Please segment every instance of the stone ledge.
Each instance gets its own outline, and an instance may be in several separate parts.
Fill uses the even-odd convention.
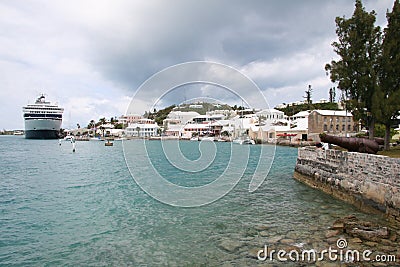
[[[297,161],[294,174],[295,179],[310,186],[354,205],[363,211],[386,215],[391,220],[400,223],[400,160],[390,158],[383,156],[333,150],[321,151],[314,148],[307,147],[299,149]]]

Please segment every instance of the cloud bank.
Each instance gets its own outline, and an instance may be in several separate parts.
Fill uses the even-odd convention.
[[[8,129],[23,128],[22,106],[33,101],[40,92],[46,93],[50,100],[57,100],[65,109],[63,128],[73,127],[78,123],[85,126],[90,119],[97,119],[102,116],[119,116],[125,112],[131,97],[139,86],[155,73],[172,65],[190,61],[201,61],[208,60],[232,66],[254,80],[272,106],[280,103],[300,100],[309,84],[314,88],[314,99],[327,98],[329,89],[332,85],[325,74],[324,65],[335,57],[330,45],[335,39],[335,16],[351,17],[355,2],[346,0],[328,1],[311,0],[297,1],[282,0],[256,1],[184,1],[180,0],[162,1],[90,1],[0,1],[0,112],[7,115],[0,118],[0,127]],[[203,86],[178,91],[161,102],[166,105],[182,101],[196,95],[213,97],[233,101],[224,94]],[[389,0],[363,1],[367,11],[374,9],[378,14],[378,25],[385,25],[385,11],[392,8],[393,1]],[[138,105],[144,108],[152,101],[140,98]],[[149,95],[158,97],[156,88]]]

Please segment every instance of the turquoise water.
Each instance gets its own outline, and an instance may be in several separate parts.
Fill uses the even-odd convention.
[[[253,194],[248,191],[251,173],[258,161],[253,159],[259,152],[260,146],[251,146],[249,165],[244,176],[233,190],[219,200],[207,205],[195,208],[182,208],[170,206],[155,200],[142,191],[132,178],[126,166],[121,142],[114,142],[114,147],[105,147],[103,142],[77,142],[76,153],[72,152],[71,144],[64,141],[60,147],[57,140],[29,140],[16,136],[0,136],[0,265],[17,266],[150,266],[158,265],[181,266],[219,266],[223,264],[250,266],[257,264],[257,260],[249,256],[249,250],[261,248],[274,237],[291,238],[295,243],[323,244],[324,232],[335,219],[352,213],[362,218],[368,217],[350,206],[303,185],[292,179],[298,149],[286,147],[277,147],[275,158],[270,174],[261,186]],[[152,160],[172,182],[186,186],[203,185],[211,182],[224,166],[224,153],[216,155],[219,162],[205,176],[188,176],[174,171],[161,153],[153,153]],[[200,155],[197,148],[198,142],[181,141],[180,145],[184,154],[195,159]],[[149,141],[149,148],[157,152],[160,147],[160,141]],[[224,151],[231,145],[227,143],[216,143],[218,151]],[[129,141],[134,147],[136,141]],[[232,247],[223,246],[228,242]]]

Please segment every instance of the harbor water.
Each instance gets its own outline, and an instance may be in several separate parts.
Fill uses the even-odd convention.
[[[292,177],[298,149],[289,147],[277,147],[273,164],[268,177],[256,191],[250,193],[248,189],[251,172],[259,161],[250,159],[262,146],[251,146],[248,167],[239,183],[228,194],[216,201],[199,207],[188,208],[176,207],[162,203],[149,196],[136,184],[127,167],[121,141],[115,141],[113,147],[106,147],[103,142],[77,142],[75,154],[69,141],[60,143],[56,140],[27,140],[20,136],[0,136],[0,266],[220,266],[224,264],[238,266],[253,266],[261,263],[254,256],[254,252],[268,244],[280,242],[291,246],[323,248],[327,246],[325,233],[336,219],[352,214],[361,219],[372,220],[371,216],[358,211],[351,206],[295,181]],[[181,173],[175,173],[161,151],[152,159],[159,170],[173,183],[188,186],[197,186],[212,182],[213,169],[206,175],[187,180]],[[180,141],[181,149],[196,158],[198,151],[198,142]],[[154,151],[161,149],[160,141],[148,141],[148,147]],[[231,143],[215,143],[219,150],[224,151]],[[215,159],[223,162],[226,154],[222,153]],[[215,176],[221,167],[215,166]],[[137,141],[127,141],[135,146]]]

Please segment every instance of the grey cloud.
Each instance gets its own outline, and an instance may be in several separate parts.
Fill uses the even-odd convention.
[[[255,1],[245,4],[240,1],[170,1],[157,3],[154,9],[147,10],[148,14],[139,26],[143,29],[140,33],[121,30],[121,35],[116,37],[113,33],[104,31],[92,41],[97,43],[90,59],[106,77],[121,82],[126,87],[133,89],[155,72],[174,64],[194,60],[202,60],[206,58],[211,58],[221,62],[241,66],[253,61],[268,61],[278,57],[282,58],[294,54],[307,48],[328,36],[334,36],[334,16],[342,14],[337,12],[340,7],[347,8],[353,4],[348,1],[316,1]],[[130,17],[124,17],[125,23],[130,24]],[[130,13],[134,16],[135,10]]]
[[[275,92],[296,91],[291,94],[278,94],[270,104],[299,100],[290,98],[302,95],[307,83],[316,82],[322,91],[331,86],[323,71],[324,62],[330,61],[334,57],[330,43],[336,38],[334,20],[336,16],[351,16],[354,9],[354,0],[261,0],[253,1],[205,0],[134,1],[126,0],[102,1],[91,0],[79,1],[14,0],[0,2],[0,82],[3,87],[0,95],[5,99],[11,93],[24,96],[23,101],[16,99],[13,119],[0,121],[0,127],[14,121],[22,122],[20,108],[29,99],[34,99],[37,89],[42,88],[58,99],[68,99],[69,95],[91,97],[98,99],[111,98],[118,99],[131,94],[149,77],[162,69],[178,63],[196,60],[209,60],[231,65],[246,72],[264,90],[268,88]],[[379,23],[384,23],[386,9],[392,9],[393,0],[365,0],[366,10],[376,9]],[[0,111],[8,112],[11,106],[4,104],[0,103]],[[174,97],[165,98],[165,105],[174,101]],[[209,94],[210,90],[200,90],[196,94]],[[175,96],[184,99],[177,90]],[[144,97],[159,92],[155,90]],[[218,97],[225,97],[222,92]]]

